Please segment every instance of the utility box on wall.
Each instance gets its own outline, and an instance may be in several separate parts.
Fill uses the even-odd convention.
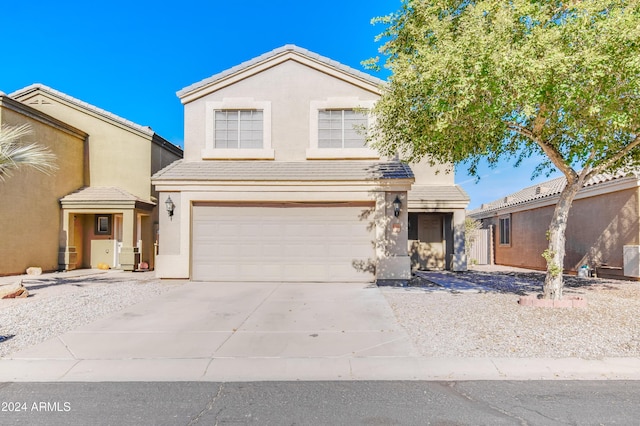
[[[623,246],[624,276],[631,277],[640,278],[640,245],[625,245]]]
[[[117,267],[117,241],[113,240],[91,240],[91,268],[97,268],[100,263],[108,264],[112,268]]]

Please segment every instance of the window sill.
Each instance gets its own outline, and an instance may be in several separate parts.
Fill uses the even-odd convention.
[[[326,148],[328,149],[311,148],[306,150],[306,158],[311,160],[316,159],[320,160],[325,159],[380,159],[380,155],[375,151],[369,148],[338,148],[334,149]]]
[[[205,160],[272,160],[275,158],[275,151],[272,149],[204,149],[202,152],[202,159]]]

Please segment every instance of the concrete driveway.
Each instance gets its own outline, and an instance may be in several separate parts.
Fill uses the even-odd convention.
[[[406,360],[416,360],[417,354],[408,336],[398,323],[380,290],[375,285],[336,283],[235,283],[231,284],[191,282],[141,304],[135,305],[108,317],[16,353],[3,360],[0,371],[0,380],[52,380],[75,381],[162,380],[348,380],[380,377],[380,367],[385,366],[383,376],[397,377],[400,371],[406,371]]]

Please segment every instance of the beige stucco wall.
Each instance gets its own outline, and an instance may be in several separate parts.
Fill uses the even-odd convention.
[[[307,150],[310,146],[311,129],[310,124],[310,104],[315,101],[352,101],[354,106],[376,101],[380,96],[374,91],[362,88],[328,74],[320,72],[296,61],[290,60],[279,65],[188,103],[185,106],[185,160],[190,161],[200,161],[206,144],[206,102],[218,102],[231,98],[250,98],[256,101],[271,101],[271,145],[275,152],[275,161],[302,161],[307,159]],[[426,159],[410,166],[416,177],[415,184],[434,185],[454,184],[454,173],[447,173],[447,166],[431,166]]]
[[[159,228],[160,214],[167,215],[164,200],[167,198],[161,200],[156,188],[152,184],[151,195],[156,201],[156,205],[151,214],[149,222],[144,224],[149,226],[149,233],[145,230],[145,241],[151,241],[152,244],[159,243]],[[181,153],[176,153],[174,149],[168,149],[162,146],[162,139],[159,143],[153,143],[151,147],[151,170],[152,174],[162,169],[172,163],[182,158]],[[143,254],[143,260],[151,263],[153,267],[154,261],[155,253],[149,253],[148,258]]]
[[[0,184],[0,242],[0,275],[23,274],[28,266],[37,266],[46,271],[57,270],[59,234],[61,223],[59,199],[83,185],[83,155],[84,137],[79,133],[71,133],[0,105],[0,123],[10,125],[31,124],[34,133],[26,140],[40,143],[48,147],[57,157],[58,170],[48,176],[28,168],[21,168]],[[31,111],[31,115],[37,115],[35,111]]]
[[[412,170],[413,170],[415,178],[415,185],[454,185],[455,176],[452,168],[445,165],[430,166],[428,159],[423,159],[417,163],[410,164]]]
[[[151,192],[151,135],[146,135],[119,124],[46,93],[36,92],[20,99],[24,103],[90,134],[88,141],[88,163],[89,175],[87,184],[93,186],[100,186],[119,187],[143,199],[149,200]]]
[[[568,220],[565,269],[574,270],[584,264],[591,266],[603,264],[615,267],[623,267],[623,245],[636,245],[640,243],[638,222],[640,218],[638,188],[619,191],[574,201]],[[541,254],[547,247],[546,233],[553,213],[554,206],[540,208],[511,214],[511,246],[500,246],[499,238],[498,217],[483,221],[495,225],[495,262],[499,264],[539,269],[546,269],[546,264]]]
[[[201,159],[201,151],[205,146],[206,102],[221,101],[225,98],[253,98],[257,101],[270,101],[272,114],[272,147],[275,151],[275,161],[301,161],[306,159],[306,151],[309,147],[310,139],[310,101],[324,101],[330,98],[356,98],[360,101],[376,100],[378,95],[297,62],[290,60],[196,100],[185,105],[185,159],[192,161]]]

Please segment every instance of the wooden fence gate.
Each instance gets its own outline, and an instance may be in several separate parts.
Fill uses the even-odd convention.
[[[486,229],[477,229],[472,235],[472,240],[470,253],[467,253],[467,260],[470,265],[473,264],[484,265],[493,264],[493,247],[492,228]]]

